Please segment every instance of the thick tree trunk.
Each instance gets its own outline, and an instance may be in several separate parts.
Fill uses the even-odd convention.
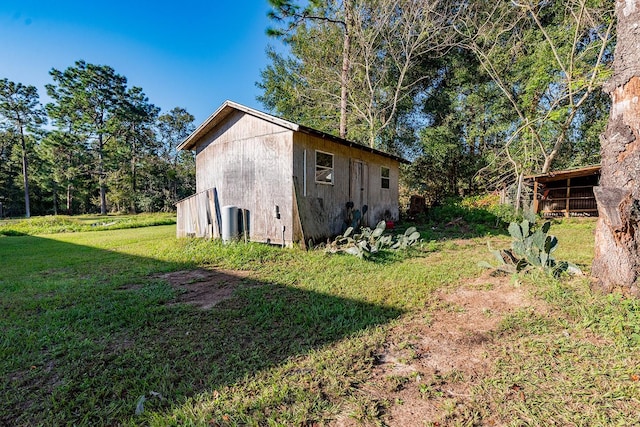
[[[606,131],[601,138],[601,149],[602,165],[600,185],[594,189],[598,204],[599,218],[596,230],[595,243],[595,256],[592,267],[592,273],[596,286],[608,292],[618,288],[640,297],[640,255],[638,251],[640,244],[639,224],[640,220],[640,53],[640,42],[640,0],[618,0],[616,4],[617,26],[617,40],[614,63],[614,74],[604,89],[611,95],[612,106]]]

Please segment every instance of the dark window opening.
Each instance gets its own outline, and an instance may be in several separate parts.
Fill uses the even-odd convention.
[[[390,187],[390,169],[386,167],[381,167],[381,188],[385,189],[389,189]]]

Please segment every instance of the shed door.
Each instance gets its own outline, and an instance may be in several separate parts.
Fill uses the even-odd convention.
[[[354,210],[357,209],[361,212],[364,205],[368,205],[368,165],[364,162],[352,159],[350,166],[350,196],[351,200],[354,204]],[[362,225],[368,225],[367,216],[367,212],[362,218]]]

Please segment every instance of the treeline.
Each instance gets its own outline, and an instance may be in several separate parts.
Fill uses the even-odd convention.
[[[273,28],[269,32],[287,42],[288,52],[269,51],[270,64],[261,72],[262,103],[271,111],[287,118],[371,146],[405,156],[414,162],[403,172],[404,184],[409,191],[424,193],[432,203],[443,197],[495,189],[520,188],[517,184],[524,176],[599,162],[599,140],[608,116],[609,100],[600,88],[611,72],[614,39],[614,0],[552,0],[539,2],[504,0],[319,0],[315,1],[271,0]]]
[[[268,50],[269,63],[261,74],[259,102],[271,113],[308,126],[405,157],[413,162],[401,173],[405,191],[422,194],[433,204],[444,197],[498,189],[521,189],[524,176],[599,162],[599,138],[607,120],[610,101],[600,88],[610,75],[615,39],[614,0],[485,1],[481,0],[270,0],[273,26],[268,33],[285,41],[288,51]],[[176,153],[175,147],[193,129],[193,117],[180,107],[162,115],[138,87],[128,87],[126,79],[109,67],[78,62],[65,70],[51,70],[52,83],[45,88],[53,102],[42,108],[35,87],[0,80],[0,202],[8,215],[59,213],[172,210],[176,201],[193,193],[194,161],[189,153]]]
[[[0,200],[3,216],[95,213],[172,211],[177,200],[192,194],[195,188],[195,163],[191,152],[177,152],[175,148],[194,128],[194,117],[184,109],[177,107],[164,114],[150,102],[140,87],[128,87],[126,78],[110,67],[79,61],[64,70],[51,69],[52,82],[45,87],[52,102],[42,106],[36,87],[4,79],[0,80]]]

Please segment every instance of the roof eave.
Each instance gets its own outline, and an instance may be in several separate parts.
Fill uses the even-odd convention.
[[[220,123],[230,114],[234,111],[240,111],[245,113],[268,121],[283,127],[294,131],[298,131],[299,125],[254,109],[231,101],[227,100],[201,124],[181,143],[177,146],[177,150],[192,150],[197,146],[197,142]]]
[[[598,173],[601,168],[601,165],[592,165],[584,167],[573,169],[551,172],[545,174],[541,174],[528,176],[524,178],[530,180],[557,180],[575,177],[579,177],[592,175]]]
[[[299,126],[299,131],[305,133],[317,136],[322,138],[327,139],[345,146],[352,147],[365,151],[370,152],[377,155],[385,157],[390,158],[404,164],[411,164],[411,162],[401,157],[367,146],[351,141],[320,131],[300,125]]]
[[[212,114],[189,135],[183,142],[178,145],[177,150],[191,150],[195,149],[202,138],[219,124],[230,114],[234,111],[240,111],[283,127],[290,130],[306,133],[330,140],[339,144],[369,152],[398,161],[399,163],[410,164],[411,162],[398,156],[391,154],[363,145],[329,134],[285,120],[240,104],[227,100]]]

